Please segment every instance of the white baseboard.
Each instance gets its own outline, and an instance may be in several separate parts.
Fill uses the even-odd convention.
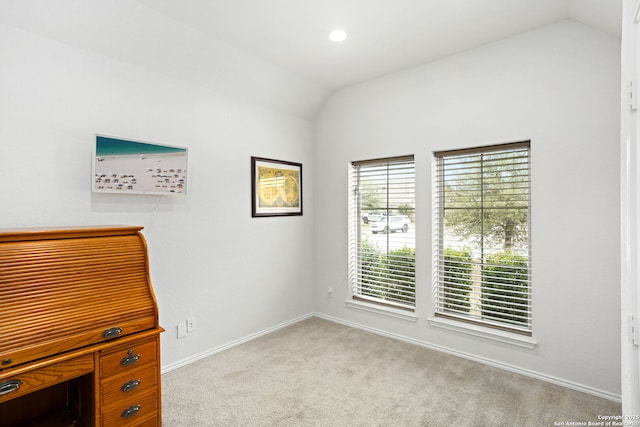
[[[291,325],[314,316],[314,313],[309,313],[258,332],[220,346],[192,356],[165,366],[162,366],[161,370],[161,374],[163,374],[185,366],[231,348],[255,339],[267,334]]]
[[[423,347],[433,350],[460,357],[480,363],[547,382],[616,402],[621,403],[621,396],[560,378],[540,373],[501,362],[481,357],[468,353],[433,344],[378,329],[326,315],[319,313],[313,313],[313,316],[330,321],[363,330]]]

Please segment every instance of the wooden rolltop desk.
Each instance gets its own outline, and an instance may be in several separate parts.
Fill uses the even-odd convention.
[[[159,326],[157,305],[150,280],[146,244],[139,227],[122,226],[45,229],[0,229],[0,426],[161,426],[160,333],[164,330]]]

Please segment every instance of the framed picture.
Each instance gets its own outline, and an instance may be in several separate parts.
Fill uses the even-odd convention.
[[[302,200],[302,164],[291,162],[255,157],[251,157],[252,195],[252,217],[284,216],[303,215]]]
[[[113,137],[101,135],[96,135],[93,166],[92,191],[100,193],[137,194],[150,195],[185,195],[187,190],[188,148]]]

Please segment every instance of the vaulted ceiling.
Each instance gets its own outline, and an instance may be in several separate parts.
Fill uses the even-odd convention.
[[[259,57],[331,90],[384,75],[466,50],[563,19],[573,19],[620,37],[622,0],[322,0],[138,0],[143,4],[255,56]],[[349,34],[343,43],[331,43],[326,36],[335,28],[341,28]]]
[[[116,0],[0,0],[0,23],[43,36],[86,51],[179,79],[217,92],[308,119],[315,117],[331,91],[429,62],[562,20],[575,20],[615,37],[620,37],[621,29],[622,0]],[[328,32],[339,27],[349,34],[341,44],[328,41]]]

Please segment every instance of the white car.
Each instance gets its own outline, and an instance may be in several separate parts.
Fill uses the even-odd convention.
[[[388,222],[386,218],[375,222],[370,222],[370,228],[373,234],[377,234],[379,232],[385,233],[390,232],[394,232],[398,231],[407,232],[409,228],[410,219],[406,216],[390,216],[388,219]]]

